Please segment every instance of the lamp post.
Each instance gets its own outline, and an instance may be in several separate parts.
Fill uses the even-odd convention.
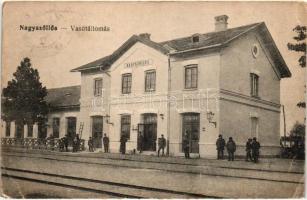
[[[111,124],[113,127],[114,123],[109,121],[110,120],[110,116],[108,114],[104,117],[106,117],[106,122],[107,124]]]

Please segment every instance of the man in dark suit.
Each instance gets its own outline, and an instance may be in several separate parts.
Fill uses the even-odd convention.
[[[254,162],[256,163],[258,162],[259,154],[260,144],[257,140],[256,137],[254,137],[251,145],[252,153],[252,157]]]
[[[142,153],[143,149],[143,145],[144,139],[143,135],[140,131],[138,134],[138,139],[137,144],[138,142],[138,147],[139,153]]]
[[[164,150],[166,146],[166,139],[165,139],[163,134],[162,133],[161,138],[158,139],[158,158],[160,154],[160,150],[162,150],[162,156],[164,156]]]
[[[93,141],[92,137],[89,137],[88,144],[90,153],[91,152],[93,152],[94,151],[93,146]]]
[[[103,142],[105,154],[106,153],[110,152],[109,151],[109,137],[105,134],[104,133]]]
[[[183,149],[185,154],[185,158],[188,158],[186,159],[190,158],[190,145],[188,133],[186,130],[183,140]]]
[[[217,154],[217,159],[223,159],[224,157],[224,153],[225,141],[222,136],[221,134],[220,134],[216,142]]]
[[[249,160],[252,161],[251,151],[252,149],[252,140],[250,137],[246,143],[246,159],[245,159],[248,163]]]
[[[69,145],[68,137],[66,134],[63,139],[63,142],[65,147],[65,151],[68,152],[68,143]]]
[[[233,139],[231,138],[233,137],[229,137],[229,139],[226,145],[228,153],[228,161],[234,161],[234,154],[236,150],[236,145]]]
[[[120,139],[120,152],[123,154],[125,154],[126,150],[126,146],[127,138],[125,135],[122,135]]]

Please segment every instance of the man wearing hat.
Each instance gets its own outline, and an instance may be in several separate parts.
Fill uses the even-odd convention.
[[[229,139],[226,145],[228,153],[228,161],[234,161],[234,154],[236,150],[236,145],[232,137],[229,137]]]
[[[166,145],[166,139],[165,139],[163,134],[162,133],[161,138],[158,139],[158,158],[160,154],[160,150],[162,149],[162,156],[164,156],[164,149]]]
[[[254,137],[251,145],[252,153],[252,157],[254,162],[257,163],[258,161],[259,155],[260,143],[258,142],[256,137]]]
[[[93,141],[92,137],[89,137],[88,144],[89,150],[90,152],[94,152],[93,145]]]
[[[246,159],[244,159],[248,162],[250,159],[252,161],[253,160],[252,157],[251,153],[252,149],[252,139],[250,138],[248,138],[248,141],[246,143]]]
[[[217,155],[217,159],[223,159],[224,155],[225,140],[223,138],[221,134],[218,136],[217,142],[216,140]]]

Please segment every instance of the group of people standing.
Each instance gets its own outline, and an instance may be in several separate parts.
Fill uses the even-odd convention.
[[[216,142],[217,155],[217,159],[224,159],[224,151],[226,147],[228,155],[228,161],[234,161],[236,149],[237,149],[236,144],[231,136],[226,143],[222,135],[220,134]],[[252,161],[256,163],[258,162],[260,145],[255,136],[252,140],[250,137],[246,143],[246,156],[245,161]],[[185,156],[185,158],[190,158],[190,141],[187,133],[183,136],[183,141],[182,145]],[[157,154],[159,158],[161,150],[162,152],[162,156],[166,155],[164,151],[166,147],[166,139],[162,133],[161,136],[158,140],[158,149]],[[124,134],[120,138],[120,153],[125,154],[126,152],[126,144],[128,139]],[[102,140],[105,154],[109,152],[109,143],[110,141],[108,136],[105,133]],[[94,153],[95,149],[93,137],[89,137],[88,143],[89,151]],[[73,152],[77,151],[79,142],[78,141],[80,140],[77,134],[73,141]],[[142,135],[138,136],[138,144],[139,152],[142,153],[143,148]],[[63,138],[63,142],[67,152],[68,140],[67,135]]]
[[[245,159],[248,163],[248,161],[252,161],[256,163],[258,162],[260,152],[259,151],[260,147],[260,143],[257,140],[255,136],[252,140],[250,137],[246,143],[246,159]]]
[[[107,153],[109,152],[109,137],[105,134],[107,133],[105,133],[102,139],[103,144],[104,148],[104,152]],[[94,152],[95,150],[95,146],[94,141],[92,137],[89,137],[88,144],[89,150],[90,152]]]
[[[68,152],[69,151],[68,147],[69,145],[69,141],[70,141],[68,136],[66,135],[60,139],[59,143],[59,147],[60,151],[64,151]],[[80,150],[81,140],[79,136],[79,134],[76,134],[72,139],[71,141],[72,145],[73,149],[72,147],[72,152],[76,152]]]
[[[163,134],[162,133],[160,138],[158,138],[158,149],[157,154],[159,158],[160,155],[161,150],[162,152],[162,156],[166,155],[165,154],[166,142],[166,140]],[[128,140],[126,136],[122,135],[120,139],[120,153],[125,154],[126,152],[126,143]],[[142,134],[140,133],[139,132],[137,144],[139,153],[142,153],[144,149],[144,138]]]
[[[234,156],[236,149],[236,144],[232,137],[231,136],[227,142],[227,144],[220,133],[216,142],[217,154],[217,159],[224,159],[224,151],[225,147],[226,147],[228,155],[228,161],[234,161]],[[252,140],[250,137],[246,143],[246,157],[245,159],[248,163],[248,161],[252,161],[256,163],[258,162],[259,156],[260,143],[258,142],[256,137],[255,136]]]

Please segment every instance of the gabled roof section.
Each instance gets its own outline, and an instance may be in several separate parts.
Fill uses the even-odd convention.
[[[168,50],[159,44],[148,39],[135,35],[131,36],[126,42],[110,55],[99,59],[89,63],[81,66],[70,71],[74,72],[86,70],[94,68],[108,69],[112,64],[130,48],[135,44],[135,43],[140,42],[159,51],[164,54],[168,54]]]
[[[45,98],[46,102],[50,104],[51,108],[51,109],[58,108],[56,109],[63,108],[72,108],[81,106],[79,101],[80,99],[81,86],[79,85],[76,86],[73,86],[57,88],[48,89],[47,92],[48,92],[46,97]]]
[[[264,46],[268,49],[272,59],[276,67],[278,68],[281,78],[291,77],[292,75],[289,69],[275,43],[267,27],[263,21],[257,30],[259,31],[259,34],[264,43]]]
[[[137,42],[140,42],[159,51],[164,54],[169,54],[171,55],[179,53],[183,53],[187,51],[191,51],[208,48],[214,47],[218,47],[222,48],[229,43],[245,34],[256,30],[261,32],[260,36],[261,35],[264,39],[265,45],[269,50],[274,62],[278,69],[280,73],[281,77],[291,77],[291,73],[288,68],[278,49],[267,28],[264,22],[261,22],[233,28],[230,28],[223,31],[204,33],[206,34],[198,34],[200,38],[198,42],[192,42],[192,36],[185,37],[158,43],[146,38],[135,35],[129,38],[126,42],[110,55],[99,59],[87,64],[81,66],[72,70],[72,72],[83,71],[91,69],[100,69],[104,70],[109,68],[115,61]]]
[[[191,42],[191,36],[187,37],[180,38],[159,43],[159,44],[163,45],[167,45],[172,48],[178,51],[182,51],[194,49],[203,47],[207,47],[221,45],[238,36],[252,29],[257,27],[260,23],[254,23],[256,24],[252,24],[244,26],[233,28],[228,29],[224,31],[206,33],[204,34],[199,34],[200,38],[199,42],[195,43]]]

